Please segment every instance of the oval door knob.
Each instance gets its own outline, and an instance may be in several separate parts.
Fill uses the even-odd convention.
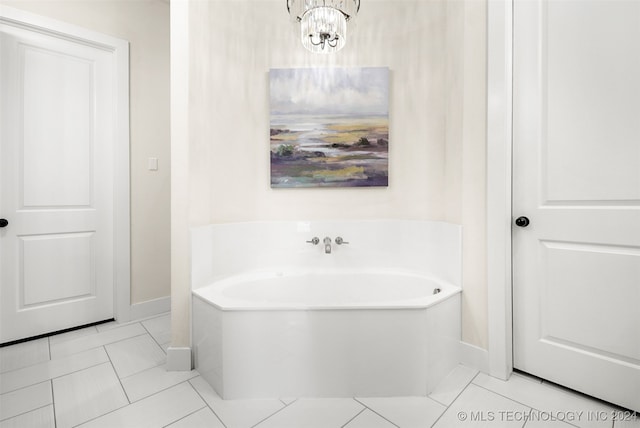
[[[524,216],[520,216],[522,217],[518,217],[515,221],[515,224],[520,227],[526,227],[530,224],[530,220],[526,217]]]
[[[0,220],[0,228],[4,228],[5,227],[9,224],[8,220],[7,220],[3,218],[1,219]]]

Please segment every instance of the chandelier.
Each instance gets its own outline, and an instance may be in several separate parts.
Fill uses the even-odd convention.
[[[300,24],[302,45],[311,52],[322,53],[337,52],[346,44],[347,22],[353,22],[360,6],[360,0],[287,0],[287,8],[292,19]]]

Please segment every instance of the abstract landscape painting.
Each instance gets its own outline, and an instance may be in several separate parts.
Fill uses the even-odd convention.
[[[389,75],[388,68],[300,68],[296,69],[270,69],[270,132],[271,186],[275,188],[388,186],[388,159],[389,137],[388,119]]]

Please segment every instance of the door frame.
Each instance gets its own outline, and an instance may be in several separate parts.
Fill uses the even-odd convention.
[[[46,17],[6,6],[0,4],[0,23],[45,34],[108,51],[113,53],[116,84],[116,90],[113,95],[116,108],[115,118],[116,122],[114,156],[114,254],[114,318],[119,322],[129,321],[131,316],[130,285],[130,184],[129,152],[130,145],[129,128],[129,41],[120,39]]]
[[[513,370],[512,251],[512,121],[513,99],[512,93],[513,75],[513,0],[487,0],[487,7],[487,259],[488,303],[488,339],[489,375],[506,380]]]

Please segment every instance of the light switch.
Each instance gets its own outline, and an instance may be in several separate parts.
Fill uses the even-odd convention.
[[[148,157],[148,170],[153,171],[157,171],[158,169],[158,159],[154,157],[150,157],[149,159]]]

